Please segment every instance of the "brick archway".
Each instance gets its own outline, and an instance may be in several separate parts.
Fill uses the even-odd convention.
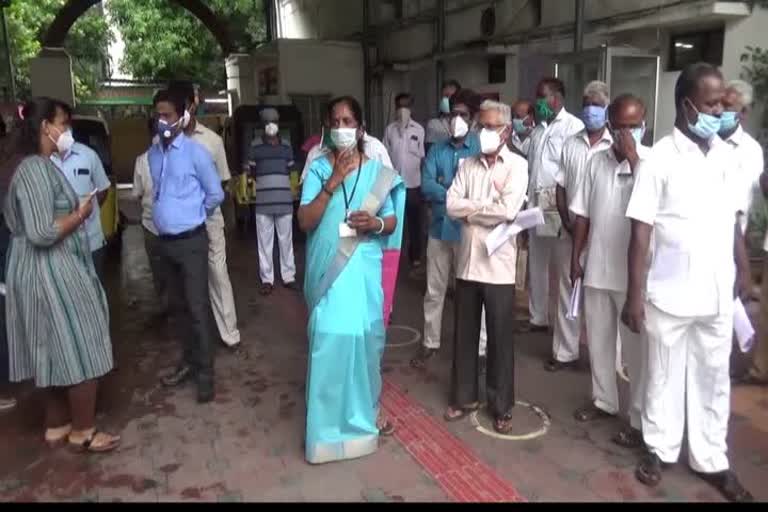
[[[69,0],[58,13],[48,29],[42,42],[44,47],[62,47],[68,32],[77,19],[91,7],[102,0]],[[214,36],[219,44],[225,57],[231,54],[237,50],[226,27],[206,4],[199,0],[168,0],[185,8],[198,18]]]

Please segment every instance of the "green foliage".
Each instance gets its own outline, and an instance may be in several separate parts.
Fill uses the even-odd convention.
[[[764,104],[768,98],[768,51],[760,47],[747,46],[744,53],[741,56],[741,62],[744,64],[742,74],[742,78],[753,84],[755,95],[755,103]],[[768,128],[768,109],[765,109],[763,117],[763,128]]]
[[[29,66],[31,59],[37,55],[41,48],[40,41],[61,7],[65,4],[66,0],[12,0],[6,12],[17,86],[21,98],[30,94]],[[103,77],[104,66],[109,62],[108,46],[113,37],[106,20],[97,5],[80,17],[70,30],[64,46],[72,57],[76,96],[80,98],[91,95]]]
[[[174,78],[194,80],[202,85],[212,87],[223,87],[225,83],[224,56],[216,40],[207,28],[189,11],[168,0],[110,0],[108,6],[110,16],[119,28],[125,43],[125,52],[122,61],[118,64],[123,72],[130,74],[137,79],[163,81]],[[265,39],[265,25],[261,0],[207,0],[207,4],[225,23],[239,49],[245,52]]]

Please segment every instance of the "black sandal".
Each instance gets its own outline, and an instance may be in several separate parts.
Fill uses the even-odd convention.
[[[422,369],[426,367],[428,361],[437,354],[438,350],[423,347],[417,356],[410,361],[410,366],[416,369]]]
[[[273,290],[273,285],[271,284],[262,284],[260,288],[259,293],[263,296],[268,296],[272,294]]]
[[[728,501],[738,503],[745,503],[752,502],[754,499],[750,492],[743,487],[733,471],[728,470],[722,472],[710,474],[697,473],[700,477],[718,490]]]
[[[636,468],[635,475],[638,481],[649,487],[656,487],[661,482],[662,474],[662,463],[658,456],[651,452],[646,452],[641,459]]]
[[[614,443],[625,448],[634,449],[642,447],[644,444],[643,436],[641,431],[630,426],[627,426],[620,431],[611,439]]]
[[[589,404],[576,410],[574,413],[574,418],[580,422],[589,422],[602,419],[607,419],[616,416],[606,412],[593,404]]]

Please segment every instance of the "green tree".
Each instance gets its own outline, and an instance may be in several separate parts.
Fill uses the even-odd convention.
[[[216,40],[207,28],[189,11],[168,0],[109,0],[107,7],[110,17],[119,29],[125,44],[124,56],[118,64],[121,70],[137,79],[160,81],[176,78],[193,80],[202,85],[210,87],[223,87],[225,83],[224,55]],[[247,51],[265,39],[265,26],[261,0],[206,0],[209,6],[226,24],[235,43],[240,51]]]
[[[6,12],[17,86],[20,97],[24,97],[30,94],[29,66],[31,59],[37,55],[42,47],[40,41],[61,7],[65,4],[66,0],[13,0]],[[65,42],[65,47],[72,58],[76,97],[80,98],[91,95],[104,75],[104,69],[109,61],[108,47],[113,36],[99,6],[95,6],[80,17],[70,30]]]

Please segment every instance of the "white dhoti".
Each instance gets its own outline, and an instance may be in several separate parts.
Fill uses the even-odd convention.
[[[567,318],[572,290],[570,277],[572,244],[570,238],[558,239],[552,248],[558,275],[558,292],[557,301],[558,305],[553,338],[553,358],[562,363],[569,363],[579,359],[579,343],[582,323],[584,316],[580,310],[578,319],[571,320]]]
[[[424,300],[424,315],[425,319],[424,332],[424,347],[431,349],[439,349],[441,345],[442,322],[446,291],[455,272],[456,261],[459,243],[439,240],[430,237],[427,246],[427,288]],[[481,318],[481,329],[479,343],[479,356],[485,356],[487,341],[485,311],[484,307]]]
[[[292,214],[282,215],[270,215],[255,213],[259,259],[260,279],[263,284],[274,284],[273,258],[274,254],[274,235],[277,230],[281,276],[284,284],[294,283],[296,272],[292,240],[293,220]]]
[[[687,419],[687,433],[690,465],[693,470],[704,473],[715,473],[729,469],[726,440],[730,410],[730,387],[729,368],[733,327],[733,311],[725,311],[720,315],[708,317],[677,317],[670,315],[647,303],[645,308],[648,345],[647,389],[642,422],[644,439],[650,450],[666,463],[677,463]]]
[[[585,315],[591,369],[593,402],[596,407],[610,414],[619,414],[620,408],[616,369],[621,357],[620,350],[624,350],[624,360],[627,364],[630,381],[630,402],[628,411],[631,427],[640,430],[642,426],[642,415],[645,389],[645,361],[647,354],[645,336],[631,332],[622,322],[620,318],[626,297],[626,292],[613,291],[584,287]]]
[[[225,221],[220,208],[215,211],[206,221],[206,228],[209,240],[208,261],[209,269],[208,276],[210,301],[213,314],[221,339],[229,346],[237,345],[242,340],[237,325],[237,316],[232,287],[228,271],[226,253]]]
[[[549,270],[555,254],[555,247],[561,242],[555,237],[539,237],[532,231],[529,238],[529,260],[528,264],[530,289],[529,294],[529,301],[530,323],[536,326],[549,326],[549,316],[550,287]]]

